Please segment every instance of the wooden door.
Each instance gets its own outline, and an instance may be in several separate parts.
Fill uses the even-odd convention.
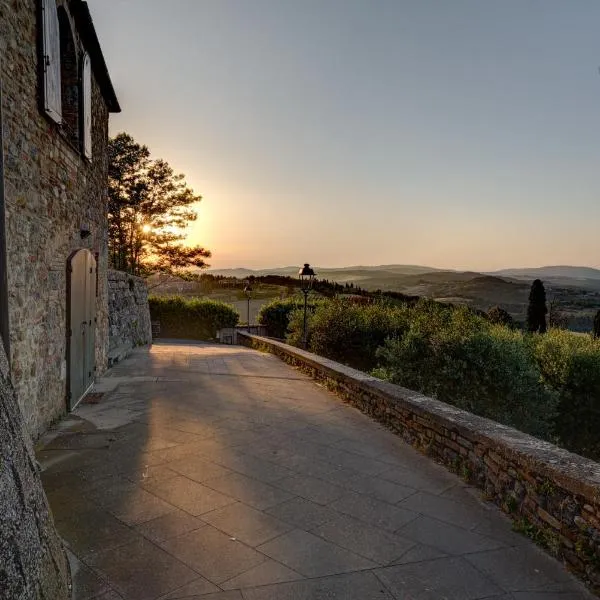
[[[68,322],[69,326],[68,337],[68,369],[69,373],[68,408],[72,411],[94,383],[95,363],[95,319],[96,283],[96,260],[89,250],[79,250],[70,257],[68,265]]]

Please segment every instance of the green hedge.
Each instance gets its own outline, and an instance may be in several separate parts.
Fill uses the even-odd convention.
[[[401,335],[408,328],[408,310],[403,308],[394,308],[381,303],[363,304],[350,299],[338,299],[320,303],[309,316],[308,331],[308,343],[311,351],[361,370],[369,371],[377,365],[376,351],[388,337]],[[289,329],[288,342],[299,347],[303,339],[303,311],[299,310],[291,314]]]
[[[215,339],[217,331],[222,328],[237,326],[239,316],[232,306],[218,301],[198,299],[184,299],[180,297],[150,297],[149,301],[151,320],[160,322],[160,336],[167,338],[190,339],[210,341]]]
[[[257,319],[259,324],[266,326],[268,335],[272,337],[283,339],[286,337],[292,313],[297,310],[303,310],[304,304],[304,298],[300,295],[282,300],[277,299],[262,306],[258,314]],[[307,304],[308,310],[312,312],[317,305],[323,304],[324,300],[319,298],[309,297]]]

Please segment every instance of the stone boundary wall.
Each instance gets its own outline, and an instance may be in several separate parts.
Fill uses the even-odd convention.
[[[109,324],[109,338],[108,361],[109,367],[126,357],[137,346],[152,344],[152,332],[148,299],[148,290],[145,280],[120,271],[108,270],[109,306],[108,310]]]
[[[515,529],[529,536],[585,579],[597,594],[600,590],[600,464],[511,428],[475,415],[421,394],[381,380],[351,368],[291,346],[266,338],[238,332],[239,344],[271,353],[319,381],[347,402],[384,424],[411,444],[482,490],[485,499],[493,501],[514,519]]]

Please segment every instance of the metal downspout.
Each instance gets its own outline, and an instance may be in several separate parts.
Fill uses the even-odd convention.
[[[0,338],[4,344],[5,353],[10,362],[9,327],[8,300],[7,250],[6,249],[6,234],[4,180],[4,142],[2,102],[2,81],[0,78]]]

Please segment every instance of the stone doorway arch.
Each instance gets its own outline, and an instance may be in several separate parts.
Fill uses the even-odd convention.
[[[96,271],[97,267],[94,255],[88,249],[82,249],[73,253],[68,259],[67,272],[67,322],[68,326],[67,337],[67,355],[68,375],[67,406],[68,410],[73,410],[93,385],[95,373],[95,340],[96,318],[95,314],[96,294]]]

